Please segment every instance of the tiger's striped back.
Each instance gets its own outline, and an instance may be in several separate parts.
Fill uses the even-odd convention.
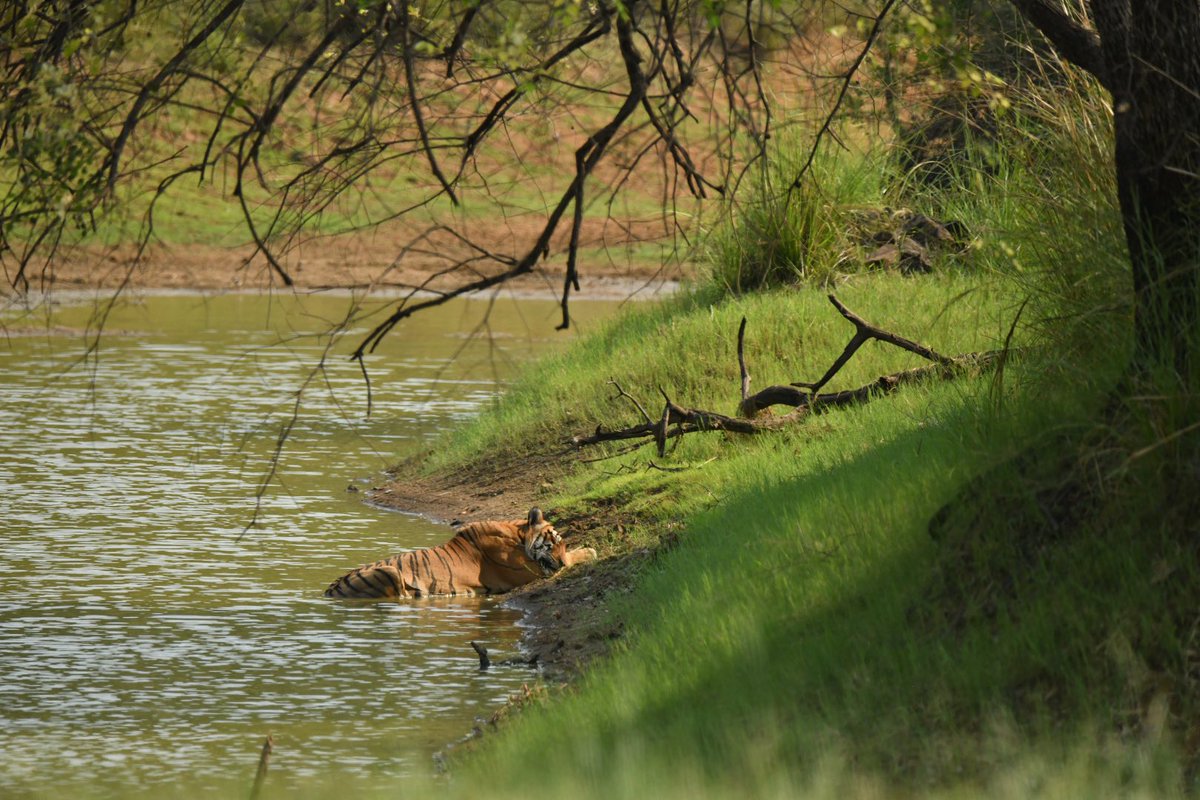
[[[440,561],[444,559],[443,551],[447,545],[400,554],[360,567],[337,579],[325,591],[325,597],[374,599],[421,597],[430,594],[457,594],[453,580],[453,571],[449,568],[435,570],[433,564],[435,559]]]
[[[402,553],[353,570],[332,583],[325,591],[325,597],[365,599],[417,598],[429,595],[487,594],[504,592],[542,576],[544,572],[525,555],[525,542],[529,531],[524,519],[507,522],[475,522],[462,526],[451,540],[439,546]],[[553,531],[549,525],[543,525],[546,531]]]
[[[451,540],[436,547],[404,553],[360,567],[335,580],[325,591],[325,597],[360,599],[417,598],[429,595],[480,594],[502,593],[555,573],[563,567],[596,559],[595,551],[588,548],[568,552],[561,536],[543,517],[539,509],[533,508],[527,520],[474,522],[462,526]]]

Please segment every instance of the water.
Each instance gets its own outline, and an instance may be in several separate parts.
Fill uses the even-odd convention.
[[[170,295],[122,305],[108,315],[97,359],[79,360],[98,307],[86,301],[5,314],[0,346],[0,766],[0,796],[73,792],[77,786],[92,794],[241,794],[248,787],[264,736],[274,736],[270,787],[284,793],[315,779],[389,779],[427,771],[432,755],[535,676],[514,667],[480,673],[469,640],[481,640],[500,656],[518,651],[518,614],[487,598],[455,598],[373,605],[343,605],[320,597],[325,584],[349,568],[404,549],[439,544],[451,535],[447,527],[368,506],[349,486],[369,488],[382,470],[421,441],[477,412],[517,363],[566,339],[552,330],[557,308],[543,301],[457,302],[402,324],[370,359],[374,409],[369,419],[362,375],[343,355],[377,317],[348,322],[349,336],[330,353],[322,332],[343,321],[350,298]],[[280,433],[290,422],[300,386],[304,397],[267,492],[255,501]],[[578,329],[611,312],[612,303],[576,304]]]

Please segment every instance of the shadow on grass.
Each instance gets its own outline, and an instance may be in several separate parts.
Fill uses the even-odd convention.
[[[736,774],[760,789],[785,776],[806,776],[832,753],[856,773],[878,775],[889,785],[911,789],[969,781],[986,784],[1042,751],[1064,752],[1099,741],[1094,752],[1154,767],[1139,779],[1165,790],[1177,779],[1173,745],[1192,740],[1195,715],[1193,636],[1200,621],[1200,578],[1193,555],[1181,552],[1179,537],[1147,531],[1132,536],[1127,507],[1074,515],[1074,535],[1047,537],[1034,550],[1005,541],[1016,528],[1037,537],[1039,493],[1058,478],[1056,449],[1080,436],[1045,438],[1036,469],[1011,455],[1048,423],[1026,420],[982,432],[976,410],[962,405],[932,429],[910,430],[821,472],[773,481],[733,496],[696,518],[677,546],[643,577],[634,602],[622,610],[634,630],[623,651],[585,680],[582,692],[555,706],[490,752],[503,758],[545,744],[597,790],[621,794],[632,773],[653,781],[680,768],[719,782]],[[964,485],[979,497],[958,497],[958,527],[940,543],[929,537],[928,522]],[[995,544],[975,549],[976,559],[963,560],[964,541]]]

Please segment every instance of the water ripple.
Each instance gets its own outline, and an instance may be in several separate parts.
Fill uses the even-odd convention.
[[[315,339],[269,347],[307,319],[338,318],[337,297],[279,301],[238,295],[212,298],[162,297],[120,310],[109,325],[130,335],[105,339],[98,364],[63,370],[78,357],[78,337],[13,337],[0,352],[0,511],[6,523],[0,565],[0,793],[70,792],[64,774],[90,792],[169,789],[229,793],[229,763],[252,765],[268,729],[277,741],[271,780],[297,786],[314,775],[396,776],[424,767],[431,751],[462,735],[484,713],[531,678],[517,669],[479,674],[468,641],[481,638],[501,652],[517,649],[516,615],[490,600],[465,598],[379,605],[339,605],[319,597],[325,584],[345,570],[394,551],[444,542],[450,531],[416,517],[385,513],[344,490],[347,484],[384,468],[400,451],[474,412],[494,395],[494,364],[514,364],[537,348],[520,315],[494,312],[491,326],[517,335],[475,348],[455,337],[472,304],[460,304],[400,332],[372,366],[375,416],[365,419],[365,396],[357,368],[342,359],[326,364],[330,386],[308,394],[268,493],[257,504],[254,496],[299,387],[325,346]],[[65,329],[86,320],[87,306],[63,309]],[[258,525],[237,540],[258,506]]]

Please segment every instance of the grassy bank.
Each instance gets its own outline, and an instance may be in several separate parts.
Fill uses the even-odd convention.
[[[611,652],[568,691],[551,693],[456,766],[451,787],[501,797],[547,792],[579,797],[646,796],[1172,796],[1190,793],[1197,741],[1196,628],[1200,573],[1186,537],[1194,525],[1188,466],[1199,463],[1187,436],[1195,392],[1164,380],[1161,396],[1123,398],[1116,394],[1128,350],[1124,260],[1108,165],[1108,132],[1086,94],[1064,94],[1081,105],[1062,104],[1052,117],[1017,120],[1007,157],[983,167],[964,161],[949,187],[904,187],[903,198],[933,212],[969,220],[976,235],[970,252],[929,276],[837,275],[743,296],[705,287],[657,308],[635,310],[557,358],[536,366],[484,419],[449,436],[422,467],[442,475],[503,452],[502,461],[543,460],[571,435],[638,423],[639,412],[606,381],[613,378],[657,415],[659,387],[682,405],[733,413],[738,395],[737,324],[749,319],[746,351],[755,387],[817,378],[853,332],[824,299],[829,290],[869,321],[947,353],[1012,346],[1015,355],[1002,372],[925,384],[763,436],[692,433],[660,459],[648,447],[595,462],[570,461],[543,503],[563,519],[621,520],[596,526],[587,536],[606,556],[650,549],[622,590],[608,592],[598,613],[621,635]],[[916,364],[911,356],[873,342],[852,360],[833,388],[851,387]]]
[[[640,524],[597,533],[592,542],[611,553],[677,535],[635,580],[630,594],[610,600],[608,613],[629,630],[612,659],[596,667],[575,690],[522,719],[463,766],[462,783],[502,776],[515,794],[525,782],[520,765],[537,754],[553,753],[554,768],[538,782],[573,796],[693,795],[700,785],[720,794],[788,795],[831,780],[828,797],[880,785],[925,788],[956,780],[1008,780],[1012,767],[1038,774],[1046,750],[1090,759],[1093,749],[1072,750],[1104,722],[1090,719],[1092,684],[1074,682],[1079,652],[1064,651],[1059,598],[1044,598],[1032,619],[982,618],[967,626],[948,620],[946,595],[938,585],[942,559],[928,522],[968,480],[1064,426],[1085,425],[1100,392],[1094,384],[1055,392],[1043,364],[1027,359],[1004,375],[914,388],[856,409],[822,415],[788,431],[751,439],[696,433],[659,464],[682,472],[649,469],[650,449],[580,468],[561,482],[554,506],[567,517],[614,504]],[[683,402],[730,411],[738,382],[732,334],[742,313],[754,322],[747,350],[764,383],[815,376],[844,345],[848,327],[815,289],[779,291],[710,307],[693,300],[627,319],[588,345],[540,371],[540,391],[519,391],[501,408],[501,426],[526,431],[518,441],[547,441],[557,427],[587,431],[591,420],[637,420],[627,400],[568,405],[568,397],[607,398],[599,367],[620,365],[624,388],[649,400],[656,381]],[[864,317],[949,353],[1001,344],[1017,303],[1012,292],[981,276],[920,280],[879,276],[840,286],[837,294]],[[1075,693],[1033,713],[1047,718],[1027,729],[1012,719],[1012,692],[1042,677]],[[874,344],[838,383],[848,387],[911,365],[911,356]],[[503,445],[496,427],[464,431],[464,446],[491,453]],[[1065,736],[1053,712],[1064,700],[1081,715]],[[559,420],[545,418],[549,409],[565,407]]]

